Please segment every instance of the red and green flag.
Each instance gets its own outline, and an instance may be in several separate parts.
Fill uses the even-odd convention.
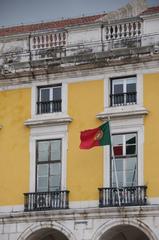
[[[86,131],[81,131],[80,140],[81,138],[80,148],[83,149],[88,149],[92,148],[96,146],[111,145],[111,138],[110,133],[109,122],[106,122],[97,128],[85,130]]]

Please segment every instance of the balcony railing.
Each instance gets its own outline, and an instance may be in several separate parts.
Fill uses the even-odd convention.
[[[119,200],[122,207],[123,206],[130,206],[145,205],[147,201],[146,192],[147,187],[145,186],[135,186],[131,187],[123,187],[118,189],[114,187],[112,188],[99,188],[99,207],[110,207],[119,206]]]
[[[111,94],[110,97],[110,105],[113,106],[120,106],[127,105],[136,104],[137,102],[137,97],[136,99],[137,93],[135,92],[130,92],[126,93],[116,94]]]
[[[61,112],[61,108],[62,100],[54,100],[54,101],[38,102],[37,103],[37,114],[47,113],[60,112]]]
[[[44,34],[36,36],[33,37],[32,40],[31,44],[33,49],[51,48],[54,48],[60,46],[65,46],[66,44],[66,39],[67,37],[66,32],[61,32],[57,33],[52,33]]]
[[[27,193],[24,193],[24,211],[40,211],[44,210],[61,209],[65,209],[69,208],[69,191],[66,190],[64,191],[43,192]]]

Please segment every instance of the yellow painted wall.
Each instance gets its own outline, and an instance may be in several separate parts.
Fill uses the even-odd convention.
[[[9,205],[24,204],[23,193],[29,190],[29,134],[29,129],[24,126],[24,121],[30,117],[30,112],[31,90],[29,89],[20,89],[16,90],[12,90],[4,91],[0,92],[0,124],[4,126],[0,131],[0,205]]]
[[[159,73],[153,74],[148,74],[144,76],[144,106],[148,109],[149,113],[145,118],[144,125],[145,123],[145,132],[144,153],[144,176],[145,184],[147,184],[148,188],[148,196],[151,197],[159,197]]]
[[[102,122],[96,119],[96,114],[104,110],[103,101],[104,103],[104,82],[101,80],[97,81],[89,81],[69,84],[68,91],[68,113],[73,119],[72,123],[69,125],[68,146],[68,151],[67,174],[67,187],[70,191],[70,201],[98,200],[98,187],[101,187],[103,183],[103,148],[101,147],[93,148],[89,150],[82,150],[79,148],[80,140],[80,131],[85,129],[94,128],[100,125]]]

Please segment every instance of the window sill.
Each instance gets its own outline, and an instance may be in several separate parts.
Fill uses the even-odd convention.
[[[61,113],[53,113],[49,114],[42,114],[33,116],[31,119],[27,119],[24,123],[25,126],[30,127],[44,126],[53,125],[66,125],[70,123],[71,121],[72,123],[72,118],[69,116],[65,114]]]
[[[96,117],[101,120],[104,120],[110,117],[113,118],[130,117],[134,117],[147,115],[148,114],[148,110],[145,108],[138,105],[135,105],[131,106],[126,106],[110,107],[108,108],[103,112],[97,114]]]

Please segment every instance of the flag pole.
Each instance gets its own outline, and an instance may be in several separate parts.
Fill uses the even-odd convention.
[[[112,151],[111,151],[113,162],[115,177],[115,179],[117,191],[118,198],[119,206],[121,206],[120,194],[119,190],[119,186],[117,174],[116,162],[114,153],[114,149],[111,141],[111,146],[110,146]],[[110,117],[108,117],[109,124],[110,134],[111,140],[112,138],[112,136],[110,122]]]

